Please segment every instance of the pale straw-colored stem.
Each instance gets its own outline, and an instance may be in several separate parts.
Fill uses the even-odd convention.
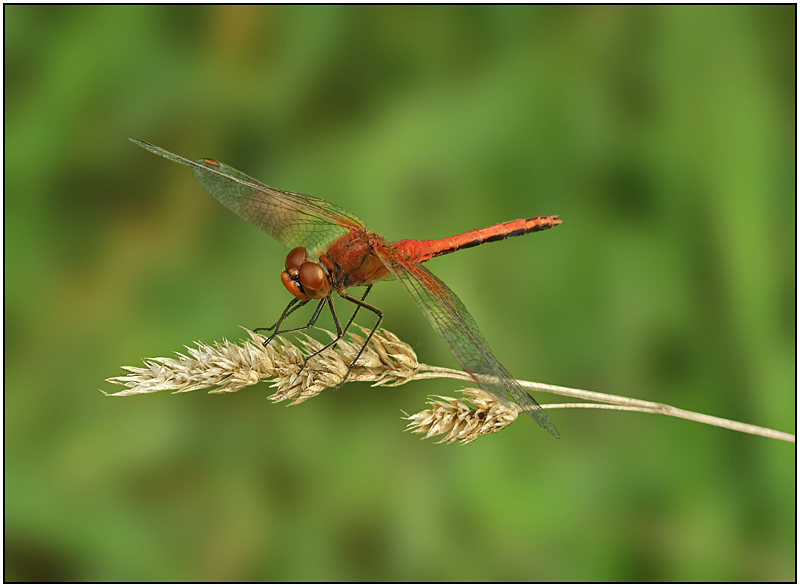
[[[563,404],[542,404],[548,410],[563,408],[589,408],[659,414],[671,416],[754,435],[795,443],[795,435],[766,428],[680,409],[662,404],[655,404],[660,407],[649,408],[640,406],[607,404],[573,403]]]
[[[297,346],[280,338],[264,349],[264,337],[245,329],[252,339],[237,344],[226,341],[212,345],[197,343],[197,348],[188,348],[188,355],[178,354],[176,358],[145,359],[145,367],[123,367],[129,374],[110,378],[109,382],[125,386],[125,390],[109,395],[126,396],[169,390],[176,393],[206,388],[211,393],[230,393],[263,380],[271,380],[278,391],[269,399],[276,401],[290,400],[293,405],[309,399],[326,389],[338,387],[347,373],[347,381],[367,381],[376,386],[398,386],[414,380],[448,378],[475,383],[470,375],[461,371],[419,363],[413,349],[390,332],[383,330],[376,332],[353,368],[349,369],[364,342],[363,338],[351,333],[334,348],[330,347],[315,355],[305,364],[303,358],[323,348],[323,344],[308,336]],[[430,409],[408,417],[410,430],[429,437],[444,434],[443,442],[470,442],[481,435],[499,431],[516,420],[520,410],[516,405],[498,401],[481,389],[462,389],[466,397],[458,398],[441,397],[429,401]],[[680,409],[665,404],[578,389],[524,381],[517,381],[524,389],[583,399],[593,403],[542,404],[545,409],[576,408],[610,409],[666,415],[746,433],[794,443],[796,435]]]
[[[795,443],[796,435],[767,428],[681,409],[666,404],[608,394],[541,383],[516,380],[522,388],[533,391],[549,393],[599,402],[604,404],[587,404],[583,403],[563,404],[541,404],[545,409],[570,408],[584,408],[609,409],[666,415],[684,419],[754,435]],[[424,365],[420,366],[427,371],[425,378],[451,378],[466,381],[473,381],[467,373],[450,369]]]

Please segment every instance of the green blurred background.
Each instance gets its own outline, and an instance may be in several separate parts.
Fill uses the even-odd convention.
[[[795,445],[665,417],[593,410],[550,411],[563,437],[558,442],[527,420],[464,447],[437,445],[405,432],[401,411],[420,412],[428,395],[455,393],[457,382],[425,381],[385,390],[356,382],[292,408],[269,403],[266,383],[224,397],[196,393],[107,398],[99,392],[120,390],[103,380],[149,356],[168,356],[193,342],[242,337],[240,328],[269,325],[290,298],[278,279],[287,250],[218,204],[194,182],[188,169],[155,157],[124,139],[138,137],[190,158],[214,157],[276,187],[309,193],[342,205],[387,238],[437,238],[520,217],[559,213],[565,223],[555,230],[464,251],[428,263],[465,301],[501,361],[516,377],[664,402],[683,408],[795,432],[795,7],[385,7],[5,7],[5,579],[25,581],[795,581]],[[445,346],[398,283],[377,286],[369,300],[385,311],[385,326],[410,342],[423,362],[456,367]]]

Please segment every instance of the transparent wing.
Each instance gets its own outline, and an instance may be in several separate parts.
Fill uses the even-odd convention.
[[[508,395],[543,428],[556,437],[560,438],[558,431],[542,407],[513,378],[495,357],[473,318],[461,301],[450,288],[423,266],[411,262],[390,249],[377,249],[376,253],[395,279],[399,280],[419,306],[434,328],[443,339],[456,359],[482,389],[504,404],[509,405]]]
[[[353,228],[365,229],[363,222],[343,209],[324,200],[303,194],[276,189],[262,183],[224,164],[209,159],[189,160],[146,142],[131,138],[129,140],[153,153],[175,162],[192,167],[194,177],[201,186],[230,210],[290,248],[303,246],[315,253],[322,252],[332,242]]]

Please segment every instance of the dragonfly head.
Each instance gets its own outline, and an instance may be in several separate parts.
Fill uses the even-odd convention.
[[[296,297],[302,300],[311,299],[321,299],[327,297],[331,290],[331,282],[328,273],[321,264],[307,260],[307,250],[301,246],[292,250],[287,256],[285,264],[285,271],[281,274],[281,279],[285,287]]]

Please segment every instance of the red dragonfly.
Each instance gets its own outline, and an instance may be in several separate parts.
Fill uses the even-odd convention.
[[[151,144],[133,138],[129,140],[153,153],[192,168],[194,178],[207,191],[233,212],[292,249],[287,257],[281,281],[294,297],[275,324],[263,330],[274,330],[265,346],[277,335],[313,327],[326,302],[332,313],[338,336],[328,346],[335,344],[350,327],[360,307],[373,312],[378,318],[365,343],[365,347],[384,317],[381,311],[364,301],[374,282],[393,278],[402,284],[443,339],[456,359],[477,384],[499,402],[510,406],[509,396],[542,427],[558,439],[559,433],[544,410],[513,378],[495,357],[473,318],[453,291],[421,264],[431,258],[478,245],[551,228],[561,223],[557,216],[543,216],[511,221],[447,238],[434,240],[403,240],[389,244],[384,237],[369,231],[361,220],[334,204],[305,194],[280,190],[266,185],[226,165],[211,159],[188,160]],[[311,300],[320,301],[308,325],[300,328],[280,330],[282,320]],[[340,325],[332,297],[333,292],[357,306],[344,330]],[[366,285],[366,291],[360,299],[349,295],[346,289]]]

